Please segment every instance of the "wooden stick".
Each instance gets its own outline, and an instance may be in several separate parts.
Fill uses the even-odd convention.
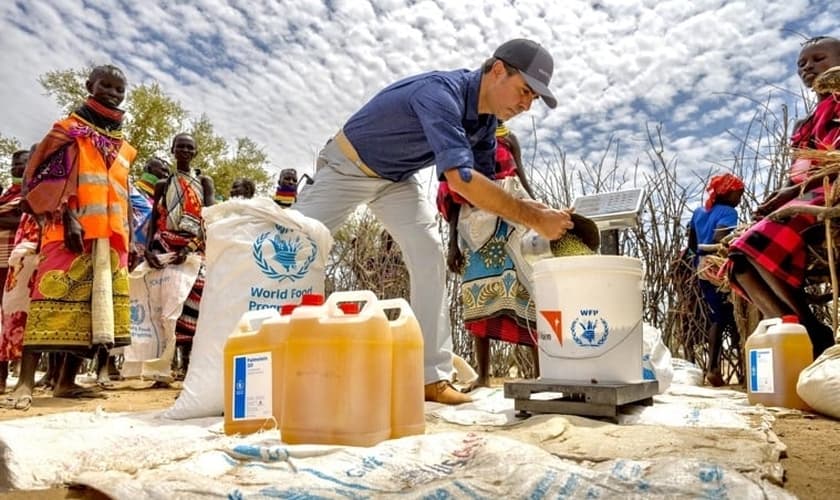
[[[830,274],[832,293],[832,331],[835,336],[838,328],[838,286],[834,255],[834,246],[833,237],[831,229],[831,218],[825,218],[826,238],[826,244]],[[825,194],[825,204],[827,209],[833,205],[834,201],[834,194],[829,181],[828,177],[823,177],[823,186]]]
[[[791,206],[780,208],[768,215],[771,220],[777,221],[793,215],[802,214],[809,214],[815,216],[819,220],[828,220],[840,216],[840,207],[828,206],[824,207],[805,205],[800,206]],[[828,203],[830,194],[826,191],[826,203]],[[827,177],[825,180],[828,181]]]

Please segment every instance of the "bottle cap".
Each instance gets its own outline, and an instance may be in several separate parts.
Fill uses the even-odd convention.
[[[320,294],[302,294],[301,301],[300,305],[311,306],[319,306],[324,304],[324,296]]]
[[[794,315],[783,315],[781,319],[782,319],[782,323],[799,323],[799,319],[798,316]]]
[[[359,313],[359,307],[357,303],[351,302],[344,302],[338,304],[339,309],[346,315],[351,315]]]

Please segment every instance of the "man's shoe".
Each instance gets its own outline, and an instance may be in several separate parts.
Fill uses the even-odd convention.
[[[458,391],[447,380],[441,380],[436,382],[425,385],[425,400],[428,401],[438,402],[444,404],[455,405],[473,401],[471,397]]]

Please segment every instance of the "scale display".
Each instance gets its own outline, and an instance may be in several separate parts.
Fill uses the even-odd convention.
[[[645,190],[639,188],[626,190],[582,196],[575,199],[572,206],[576,212],[589,218],[594,221],[600,230],[631,228],[637,226]]]

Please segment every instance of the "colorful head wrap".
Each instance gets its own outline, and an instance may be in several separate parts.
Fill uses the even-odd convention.
[[[744,184],[742,180],[735,175],[727,173],[721,175],[713,176],[710,180],[706,190],[708,194],[705,204],[706,210],[710,210],[715,203],[718,196],[721,196],[731,192],[744,189]]]
[[[281,171],[276,190],[273,199],[277,204],[283,207],[288,207],[295,203],[297,195],[297,171],[292,168],[288,168]]]

